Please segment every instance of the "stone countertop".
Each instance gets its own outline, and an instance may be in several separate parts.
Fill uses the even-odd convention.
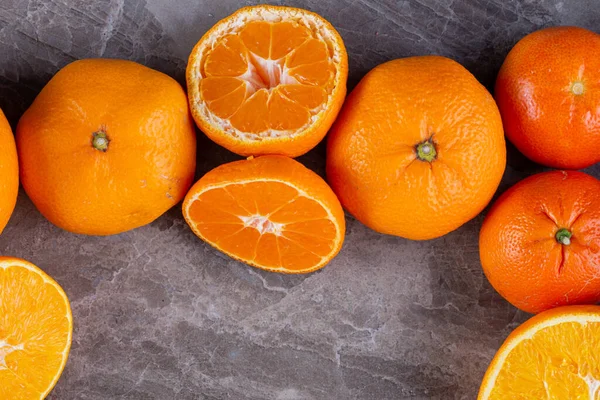
[[[487,283],[478,259],[478,234],[482,215],[441,239],[419,242],[374,233],[348,215],[346,242],[340,254],[325,269],[308,275],[288,276],[259,271],[228,258],[195,237],[187,227],[177,206],[149,226],[113,237],[88,237],[67,233],[46,222],[22,191],[14,215],[0,239],[0,254],[26,258],[41,267],[64,287],[72,303],[75,327],[69,362],[50,399],[304,399],[474,399],[487,365],[507,334],[528,317],[505,302]],[[1,0],[0,9],[0,104],[13,124],[56,70],[77,58],[110,57],[130,59],[162,71],[183,82],[186,59],[193,45],[210,26],[248,2],[229,0]],[[414,55],[441,54],[461,62],[489,89],[507,52],[516,41],[533,30],[550,25],[577,25],[594,30],[600,20],[600,9],[594,1],[415,0],[405,1],[361,0],[301,0],[282,3],[314,10],[333,23],[345,40],[350,60],[350,88],[371,68],[387,60]],[[239,158],[199,135],[197,177],[218,165]],[[510,147],[508,166],[499,192],[540,169]],[[322,144],[299,161],[323,175],[324,151]],[[598,165],[587,171],[600,178]]]

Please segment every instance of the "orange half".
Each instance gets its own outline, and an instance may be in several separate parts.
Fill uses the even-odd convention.
[[[301,155],[315,146],[326,134],[338,113],[345,97],[348,68],[347,54],[341,37],[331,24],[317,14],[299,8],[260,5],[243,8],[219,22],[201,38],[191,53],[187,69],[187,82],[190,105],[196,123],[212,140],[234,152],[243,155],[281,154],[293,157]]]
[[[20,400],[43,399],[52,390],[64,369],[70,349],[73,323],[71,310],[68,299],[62,288],[54,280],[33,264],[18,258],[0,257],[0,400]]]
[[[314,271],[326,265],[339,251],[343,243],[345,228],[344,212],[336,196],[322,178],[291,158],[280,156],[265,156],[226,164],[209,172],[194,185],[184,200],[183,213],[187,222],[196,235],[214,247],[234,258],[255,267],[276,272],[303,273]]]
[[[486,373],[478,395],[478,400],[503,400],[508,399],[531,400],[547,399],[594,400],[600,399],[600,326],[600,306],[565,306],[538,314],[513,331],[498,351]]]

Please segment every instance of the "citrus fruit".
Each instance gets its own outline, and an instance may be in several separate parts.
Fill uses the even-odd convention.
[[[538,163],[557,168],[580,169],[600,161],[600,85],[600,35],[584,29],[575,27],[552,27],[533,32],[519,41],[509,53],[500,70],[495,87],[495,95],[502,117],[507,137],[525,156]]]
[[[225,164],[213,169],[194,184],[183,203],[183,214],[188,224],[196,235],[217,249],[240,261],[265,270],[288,273],[307,273],[323,267],[338,253],[343,243],[345,228],[344,214],[338,199],[323,179],[293,159],[282,156],[263,156]]]
[[[52,389],[58,380],[65,366],[71,345],[73,323],[70,305],[67,297],[62,288],[50,277],[34,265],[24,260],[8,257],[0,257],[0,398],[4,400],[22,400],[43,399]]]
[[[581,172],[552,171],[538,174],[521,181],[508,190],[496,201],[484,221],[480,234],[480,256],[483,269],[492,286],[506,299],[515,306],[527,312],[536,313],[559,305],[594,303],[600,300],[600,181]]]
[[[322,140],[340,110],[345,96],[348,70],[347,54],[341,37],[329,22],[317,14],[298,8],[263,5],[242,8],[219,22],[203,36],[192,51],[187,68],[187,84],[191,110],[198,127],[213,141],[240,155],[280,154],[294,157],[305,153]]]
[[[0,112],[0,147],[1,151],[0,160],[0,234],[7,224],[16,204],[19,184],[19,171],[17,155],[14,138],[11,128],[1,109]]]
[[[600,344],[600,306],[566,306],[547,311],[535,316],[520,326],[511,333],[494,357],[484,377],[478,396],[478,400],[503,400],[508,399],[531,400],[547,399],[566,400],[597,400],[600,396],[600,358],[598,352]]]
[[[17,144],[21,165],[21,180],[27,193],[40,212],[55,225],[72,232],[93,235],[117,234],[150,223],[182,199],[193,181],[195,170],[196,142],[195,131],[184,91],[176,81],[164,74],[130,61],[102,59],[89,59],[74,62],[59,71],[45,87],[22,117],[17,128]]]
[[[329,182],[345,208],[360,221],[376,231],[412,239],[429,239],[441,236],[457,228],[478,214],[491,199],[502,177],[506,161],[506,150],[500,116],[492,97],[480,83],[461,65],[447,58],[436,56],[400,58],[380,65],[367,74],[349,96],[329,135],[327,151],[327,174]]]

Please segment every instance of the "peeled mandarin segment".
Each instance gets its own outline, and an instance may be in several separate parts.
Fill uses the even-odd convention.
[[[273,222],[286,224],[295,222],[310,221],[328,218],[327,213],[321,205],[315,201],[303,196],[301,196],[291,203],[283,207],[268,218]]]
[[[234,77],[208,77],[200,80],[200,91],[203,99],[209,103],[222,98],[230,94],[241,87],[246,87],[245,81]]]
[[[301,85],[295,84],[297,85],[280,85],[277,89],[282,95],[295,102],[309,109],[314,109],[324,104],[327,100],[327,93],[323,88],[316,86]]]
[[[289,70],[288,73],[291,77],[295,78],[299,83],[317,86],[324,86],[333,78],[334,72],[334,67],[327,61],[322,61],[317,63],[302,65]]]
[[[265,216],[273,212],[298,197],[298,190],[284,183],[276,182],[251,182],[238,189],[245,191],[245,197],[253,200],[257,214]]]
[[[239,36],[235,35],[227,35],[219,40],[218,44],[208,54],[204,62],[204,76],[226,76],[233,77],[242,75],[248,70],[247,51]]]
[[[220,118],[226,119],[230,117],[237,112],[244,102],[247,96],[247,90],[245,84],[236,89],[232,92],[218,99],[208,103],[208,107],[214,114]]]
[[[262,58],[266,59],[270,59],[271,37],[271,23],[263,21],[254,21],[246,24],[239,34],[242,41],[245,46],[249,51]]]
[[[282,96],[279,91],[273,91],[268,105],[269,111],[269,120],[270,128],[276,130],[289,130],[298,129],[307,124],[310,120],[311,115],[307,108]]]
[[[258,241],[261,235],[255,228],[247,227],[232,235],[219,238],[216,242],[220,249],[244,260],[253,260],[256,256],[256,252]]]
[[[304,42],[311,36],[311,32],[305,27],[293,22],[280,22],[272,25],[271,59],[276,60],[281,59]]]
[[[267,90],[262,89],[254,93],[250,98],[249,97],[233,116],[231,116],[230,121],[233,127],[243,132],[260,133],[266,131],[269,127],[269,113],[267,104],[269,96]]]
[[[280,255],[278,247],[278,237],[273,234],[262,234],[257,245],[256,256],[254,261],[262,265],[267,266],[273,268],[281,268],[281,262]]]
[[[284,237],[278,237],[279,247],[283,267],[292,270],[300,270],[305,269],[317,264],[321,261],[321,257],[315,254],[311,251],[304,248],[298,243],[295,242]]]
[[[320,40],[314,39],[309,39],[293,51],[287,58],[286,63],[286,67],[291,68],[298,67],[296,66],[311,64],[324,61],[328,61],[329,54],[328,53],[326,44]]]

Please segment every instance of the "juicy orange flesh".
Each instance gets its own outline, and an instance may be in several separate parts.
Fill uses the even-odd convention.
[[[67,307],[63,298],[55,286],[45,282],[40,275],[23,267],[0,268],[0,399],[28,399],[39,398],[49,387],[60,370],[63,359],[63,353],[68,343],[69,323]]]
[[[304,270],[316,266],[333,250],[337,234],[336,228],[323,207],[316,201],[300,194],[296,189],[282,182],[264,181],[239,184],[233,184],[205,191],[190,205],[189,216],[204,239],[223,251],[235,257],[269,269]]]
[[[218,117],[229,121],[233,127],[242,132],[265,134],[272,130],[277,131],[298,130],[310,123],[311,118],[325,105],[333,87],[334,68],[327,43],[320,39],[309,29],[295,22],[276,22],[255,21],[247,23],[237,34],[229,34],[220,38],[206,55],[202,64],[202,77],[200,84],[200,93],[209,110]]]
[[[600,333],[600,323],[588,323],[584,325],[577,322],[570,322],[548,327],[534,334],[532,340],[525,340],[515,347],[508,356],[496,380],[490,399],[547,399],[596,400],[600,399]]]

